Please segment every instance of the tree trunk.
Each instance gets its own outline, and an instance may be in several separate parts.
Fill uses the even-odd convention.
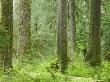
[[[58,30],[57,35],[57,55],[61,64],[61,72],[64,73],[65,73],[65,72],[67,68],[69,57],[68,59],[67,52],[67,29],[66,31],[67,25],[67,4],[66,0],[59,0],[58,5],[59,3],[58,12],[58,28],[57,32]]]
[[[71,36],[71,53],[70,56],[72,62],[73,60],[76,49],[76,27],[75,14],[75,8],[76,10],[75,5],[75,0],[69,0],[69,8],[70,22],[70,28],[71,34],[70,32]]]
[[[31,27],[31,0],[19,0],[18,5],[18,12],[19,10],[18,19],[19,33],[19,42],[18,53],[18,57],[22,57],[20,58],[27,56],[26,54],[28,54],[30,50],[31,44],[30,45],[31,40],[30,42],[31,35],[30,31]]]
[[[101,19],[101,0],[91,0],[91,4],[90,19],[90,26],[89,30],[90,30],[89,38],[88,51],[86,57],[86,61],[88,61],[91,66],[96,66],[101,64],[101,53],[100,42],[101,44],[100,39],[100,33]]]
[[[5,39],[3,40],[5,40],[4,43],[0,43],[3,44],[2,49],[0,55],[0,68],[5,68],[3,69],[12,68],[12,51],[13,37],[13,0],[1,0],[1,8],[2,6],[1,15],[1,23],[4,30],[4,34],[3,35]]]

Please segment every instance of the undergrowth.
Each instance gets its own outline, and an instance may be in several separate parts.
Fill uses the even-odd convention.
[[[74,82],[70,79],[69,81],[69,77],[73,78],[76,77],[91,78],[97,80],[104,80],[104,82],[110,82],[110,62],[108,61],[103,61],[101,66],[99,67],[94,67],[94,68],[85,63],[83,60],[77,59],[70,65],[68,67],[67,73],[66,75],[62,75],[59,71],[55,71],[51,69],[48,72],[47,68],[49,68],[51,64],[54,60],[55,59],[47,59],[43,60],[36,60],[36,63],[32,64],[25,62],[21,64],[17,63],[19,64],[14,64],[13,67],[14,65],[13,71],[10,73],[12,74],[6,75],[2,72],[0,72],[1,73],[0,76],[0,82]],[[79,82],[90,82],[88,81],[83,81],[83,78],[82,81],[78,81]],[[77,81],[73,81],[76,82],[77,82]]]

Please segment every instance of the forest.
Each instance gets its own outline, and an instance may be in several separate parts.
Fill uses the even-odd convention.
[[[110,37],[109,39],[110,33],[110,0],[0,0],[0,82],[110,82]]]

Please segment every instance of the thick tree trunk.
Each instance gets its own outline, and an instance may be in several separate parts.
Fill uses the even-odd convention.
[[[67,52],[67,29],[66,31],[67,25],[67,4],[66,0],[59,0],[58,4],[59,4],[58,10],[59,8],[58,15],[58,25],[57,40],[57,53],[59,60],[61,64],[61,72],[64,73],[65,73],[65,72],[67,68],[69,57],[68,59]]]
[[[4,29],[4,35],[3,36],[5,37],[4,41],[5,39],[4,43],[1,44],[3,44],[2,49],[0,53],[0,67],[5,69],[10,68],[12,68],[12,50],[13,36],[13,0],[1,0],[1,8],[2,6],[1,15],[1,23]]]
[[[28,54],[30,50],[31,44],[30,45],[31,40],[30,42],[31,35],[30,31],[31,27],[31,0],[19,0],[18,7],[19,14],[18,15],[18,19],[19,33],[19,42],[18,53],[18,57],[22,57],[21,58],[25,56],[27,55],[25,54]]]
[[[70,32],[71,36],[71,53],[70,56],[72,62],[73,60],[76,48],[76,27],[75,14],[75,0],[69,0],[69,8],[70,22],[70,28],[71,34]]]
[[[101,0],[91,0],[91,5],[90,20],[90,33],[89,38],[88,51],[86,57],[86,61],[88,61],[89,62],[91,66],[96,66],[101,64],[101,56],[100,41],[100,32],[101,18]]]

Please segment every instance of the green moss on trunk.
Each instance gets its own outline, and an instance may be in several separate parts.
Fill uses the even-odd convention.
[[[89,30],[90,30],[89,38],[88,51],[86,57],[86,61],[90,63],[90,65],[95,66],[102,64],[101,63],[101,49],[100,42],[101,44],[100,39],[100,34],[101,20],[101,0],[91,0],[91,4],[90,19],[90,26]]]
[[[13,0],[1,0],[1,8],[2,6],[1,15],[1,20],[2,18],[1,22],[2,26],[1,28],[3,28],[5,33],[4,32],[4,37],[7,38],[3,40],[5,40],[3,44],[4,47],[2,49],[0,55],[0,62],[1,60],[0,64],[1,68],[12,68],[12,50],[13,36]]]

